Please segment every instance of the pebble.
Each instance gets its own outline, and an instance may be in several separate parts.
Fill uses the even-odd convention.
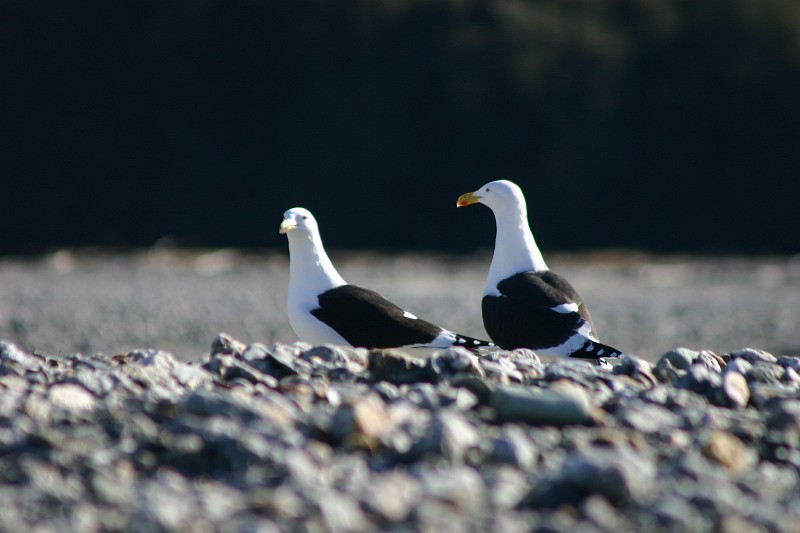
[[[48,390],[48,400],[51,406],[58,409],[62,409],[71,413],[83,413],[95,410],[97,403],[96,397],[80,385],[68,384],[58,384],[51,386]]]
[[[734,407],[741,408],[748,404],[750,397],[750,390],[747,381],[743,375],[736,371],[726,371],[723,375],[721,388],[718,395],[718,400],[721,405],[729,405]]]
[[[738,438],[724,431],[715,430],[710,435],[702,448],[702,452],[708,457],[715,460],[733,473],[737,474],[753,467],[757,460],[757,454],[752,450],[746,447]]]
[[[247,343],[220,333],[205,358],[187,363],[162,350],[136,350],[120,355],[39,355],[0,339],[0,530],[281,531],[461,530],[620,531],[680,530],[717,531],[781,531],[800,520],[800,395],[799,358],[746,349],[719,356],[707,350],[671,349],[654,364],[626,354],[609,371],[583,361],[539,359],[531,350],[489,351],[478,356],[461,349],[440,350],[424,355],[397,350],[368,350],[324,345]]]
[[[499,435],[493,438],[489,443],[489,457],[492,461],[512,465],[524,471],[528,471],[534,467],[537,461],[538,457],[537,449],[531,440],[521,428],[512,425],[502,430]]]
[[[612,502],[641,501],[649,495],[654,488],[657,468],[650,460],[628,447],[617,448],[595,448],[575,453],[568,458],[561,474],[563,481],[572,486],[589,494],[600,494]]]
[[[777,358],[769,352],[762,350],[747,347],[730,353],[729,356],[731,359],[738,358],[744,359],[750,363],[753,364],[758,361],[762,361],[770,363],[777,363]]]
[[[614,366],[612,372],[616,375],[626,375],[634,378],[649,386],[656,386],[657,380],[653,372],[653,367],[649,362],[629,354],[623,354],[620,358],[620,364]]]
[[[586,398],[571,394],[560,393],[552,390],[534,390],[518,386],[499,387],[492,393],[489,403],[494,409],[498,420],[505,422],[523,422],[536,425],[552,425],[587,424],[593,422],[591,405]]]
[[[679,347],[665,353],[661,356],[656,364],[657,369],[666,367],[681,370],[687,370],[698,358],[701,353],[684,347]]]
[[[710,398],[715,391],[722,385],[722,379],[721,375],[705,365],[699,364],[693,364],[687,369],[685,374],[677,379],[674,383],[676,387],[689,390]]]
[[[400,523],[407,519],[420,500],[422,492],[421,484],[416,478],[408,474],[397,471],[380,476],[376,476],[376,480],[372,483],[369,490],[365,496],[366,504],[379,518],[391,523]]]
[[[670,432],[681,426],[682,421],[680,416],[675,414],[668,409],[656,404],[640,402],[632,402],[625,406],[617,413],[617,417],[627,426],[646,434],[661,432]]]
[[[436,381],[438,377],[429,364],[427,360],[395,349],[388,350],[373,350],[369,353],[368,368],[374,381],[387,381],[394,384],[398,384]]]

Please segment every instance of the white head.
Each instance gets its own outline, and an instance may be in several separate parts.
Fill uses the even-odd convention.
[[[486,205],[498,214],[511,210],[517,211],[524,216],[527,215],[525,198],[519,186],[508,180],[498,180],[487,183],[473,192],[462,194],[457,201],[457,207],[463,207],[478,203]]]
[[[306,236],[310,235],[319,234],[319,229],[316,221],[311,212],[304,208],[300,207],[295,207],[286,211],[283,216],[283,220],[278,231],[282,234],[287,234],[291,231],[295,231]]]
[[[496,294],[496,282],[518,272],[547,270],[547,266],[529,228],[525,198],[519,186],[509,180],[497,180],[485,184],[476,191],[463,194],[457,199],[457,208],[479,203],[486,205],[493,210],[497,226],[497,232],[494,255],[489,274],[485,294]]]
[[[288,236],[290,256],[289,313],[290,321],[297,332],[297,324],[302,322],[305,313],[318,305],[317,294],[346,283],[338,273],[329,258],[323,246],[316,220],[309,210],[300,207],[296,207],[285,211],[279,232]]]

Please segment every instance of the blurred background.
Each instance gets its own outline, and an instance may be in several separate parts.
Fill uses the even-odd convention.
[[[488,209],[455,211],[455,198],[493,179],[512,178],[526,190],[534,231],[543,249],[636,248],[660,251],[793,253],[800,249],[795,213],[800,187],[800,3],[795,0],[419,0],[271,1],[183,0],[51,1],[0,2],[0,172],[2,183],[0,253],[40,251],[62,246],[140,247],[163,243],[191,246],[284,247],[275,229],[285,209],[299,204],[316,212],[329,247],[357,249],[440,249],[462,253],[493,245],[492,217]]]
[[[227,331],[248,341],[294,341],[285,314],[287,263],[285,239],[276,232],[284,209],[304,205],[317,215],[327,246],[347,280],[377,289],[420,316],[473,336],[483,336],[479,303],[494,237],[494,220],[487,208],[455,209],[456,197],[493,179],[513,179],[526,191],[532,228],[551,265],[571,279],[590,306],[604,342],[651,357],[679,344],[722,351],[752,345],[779,352],[800,353],[796,332],[800,300],[800,230],[796,221],[800,182],[800,3],[796,0],[263,0],[154,0],[84,1],[0,1],[0,336],[44,352],[115,351],[145,347],[166,348],[185,358],[202,355],[217,331]]]

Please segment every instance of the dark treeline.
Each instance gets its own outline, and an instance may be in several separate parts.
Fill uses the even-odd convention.
[[[492,245],[493,222],[488,208],[454,209],[455,198],[493,178],[512,178],[526,189],[533,229],[544,248],[633,247],[661,250],[795,252],[800,248],[797,200],[800,196],[800,3],[796,0],[537,0],[238,1],[224,0],[75,2],[0,2],[0,94],[1,252],[28,251],[63,245],[149,246],[167,235],[186,245],[283,247],[277,228],[284,209],[300,204],[316,213],[329,247],[471,250]]]

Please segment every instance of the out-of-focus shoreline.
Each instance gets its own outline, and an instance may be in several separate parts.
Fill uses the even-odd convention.
[[[285,305],[289,258],[285,250],[191,249],[155,248],[121,252],[89,248],[60,250],[42,256],[0,257],[0,335],[28,349],[51,353],[89,352],[122,353],[135,348],[167,349],[183,360],[207,354],[210,339],[222,330],[253,342],[292,342],[296,339],[286,319]],[[624,250],[597,250],[577,252],[547,252],[548,266],[570,279],[589,306],[603,341],[651,360],[677,345],[723,352],[756,345],[775,353],[800,354],[800,341],[796,336],[796,317],[800,315],[800,256],[770,256],[661,254]],[[348,282],[374,289],[420,316],[470,336],[485,337],[480,314],[480,299],[492,252],[487,249],[465,256],[410,252],[330,251],[335,263]]]

